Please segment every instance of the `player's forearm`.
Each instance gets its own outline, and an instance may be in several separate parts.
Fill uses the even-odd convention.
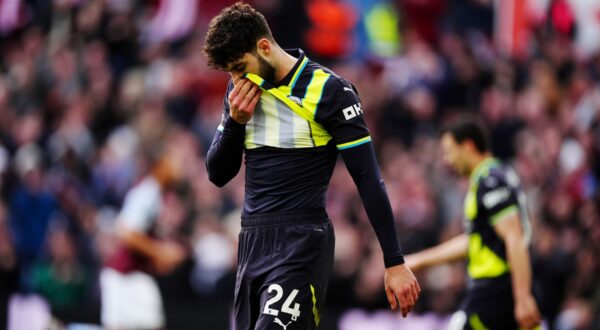
[[[144,234],[130,229],[121,228],[119,237],[124,245],[129,249],[135,251],[135,252],[151,259],[155,258],[159,248],[156,243],[156,241]]]
[[[217,132],[208,151],[206,159],[206,163],[209,180],[219,187],[223,186],[238,174],[242,161],[244,135],[245,137],[245,126],[238,123],[229,117],[226,121],[222,132]]]
[[[403,257],[397,235],[391,207],[387,193],[379,172],[373,148],[371,142],[363,145],[342,151],[342,156],[347,167],[357,187],[370,222],[373,227],[378,239],[384,255],[385,268],[404,263]]]
[[[531,284],[532,272],[531,270],[529,254],[526,243],[522,237],[522,236],[508,238],[506,241],[508,263],[510,264],[513,287],[513,296],[516,302],[522,297],[531,295]]]
[[[385,268],[404,263],[404,260],[397,234],[390,203],[382,182],[378,189],[373,186],[365,185],[359,192],[369,220],[376,234],[384,255]]]
[[[419,261],[415,268],[424,268],[441,264],[462,260],[466,257],[468,249],[468,234],[461,234],[449,240],[434,247],[430,248],[409,256],[409,257]]]

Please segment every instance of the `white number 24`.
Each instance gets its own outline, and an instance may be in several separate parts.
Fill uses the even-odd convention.
[[[278,310],[270,308],[271,305],[279,301],[283,296],[283,290],[281,286],[277,284],[271,284],[268,288],[268,294],[275,290],[275,295],[266,302],[263,312],[265,314],[276,316],[280,313]],[[300,314],[300,306],[298,303],[294,303],[293,309],[290,304],[292,304],[299,291],[295,288],[289,295],[282,305],[281,312],[286,313],[292,315],[292,320],[296,321]]]

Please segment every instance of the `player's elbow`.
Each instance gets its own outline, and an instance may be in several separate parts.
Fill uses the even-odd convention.
[[[219,174],[209,170],[208,173],[208,175],[209,181],[215,185],[220,188],[224,186],[228,183],[230,179],[227,178],[222,175],[219,175]]]
[[[209,157],[206,162],[206,167],[209,180],[212,183],[218,187],[222,187],[230,180],[225,177],[225,176],[223,172],[223,168],[219,168],[215,162]]]
[[[509,235],[509,236],[505,238],[505,244],[510,254],[515,253],[521,253],[527,250],[528,246],[528,243],[524,236],[517,234],[513,234],[515,235]]]
[[[223,166],[223,164],[219,164],[216,162],[207,161],[207,172],[209,180],[219,188],[224,186],[235,177],[238,171],[233,167],[227,166]]]
[[[211,176],[209,174],[209,180],[215,185],[220,188],[224,186],[228,181],[217,177]]]

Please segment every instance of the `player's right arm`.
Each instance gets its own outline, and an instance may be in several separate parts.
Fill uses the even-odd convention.
[[[246,79],[241,79],[234,85],[230,83],[227,94],[224,100],[224,113],[222,122],[215,135],[207,154],[206,163],[209,180],[219,187],[223,186],[237,175],[241,166],[245,133],[245,125],[252,118],[256,105],[260,99],[260,88]]]
[[[510,269],[515,306],[514,315],[521,329],[531,329],[540,324],[540,313],[535,299],[532,293],[532,272],[528,246],[528,242],[521,217],[520,207],[526,207],[526,204],[520,205],[517,191],[513,186],[517,183],[509,184],[508,175],[493,177],[482,181],[480,190],[482,203],[485,212],[489,215],[490,223],[498,236],[503,240],[506,251],[506,256]]]
[[[117,219],[117,232],[118,238],[122,244],[130,250],[147,258],[158,273],[167,273],[172,270],[185,259],[185,252],[182,247],[173,243],[159,241],[149,236],[146,232],[152,227],[157,211],[156,204],[160,198],[160,192],[158,188],[154,189],[148,188],[148,185],[140,185],[135,187],[127,194],[123,204],[123,207]]]
[[[468,251],[468,238],[467,234],[461,234],[445,242],[438,245],[410,255],[405,256],[405,261],[410,268],[415,271],[418,271],[424,268],[441,264],[465,259]]]
[[[498,221],[494,228],[497,234],[504,240],[506,248],[508,260],[511,266],[511,274],[513,286],[513,296],[515,303],[515,317],[518,322],[520,327],[524,329],[531,329],[537,326],[540,322],[540,313],[536,302],[532,292],[532,273],[527,243],[524,237],[518,213],[515,210],[513,213]]]
[[[186,254],[183,248],[175,243],[167,242],[162,242],[152,238],[140,231],[124,227],[119,228],[119,237],[123,244],[128,248],[148,258],[152,264],[153,270],[160,274],[165,274],[170,272],[185,259]]]

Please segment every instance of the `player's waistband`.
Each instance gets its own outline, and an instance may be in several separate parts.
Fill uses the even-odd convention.
[[[328,221],[328,216],[325,210],[321,208],[317,209],[300,210],[252,215],[242,215],[242,219],[241,224],[243,228],[267,226],[306,223],[322,223]]]

